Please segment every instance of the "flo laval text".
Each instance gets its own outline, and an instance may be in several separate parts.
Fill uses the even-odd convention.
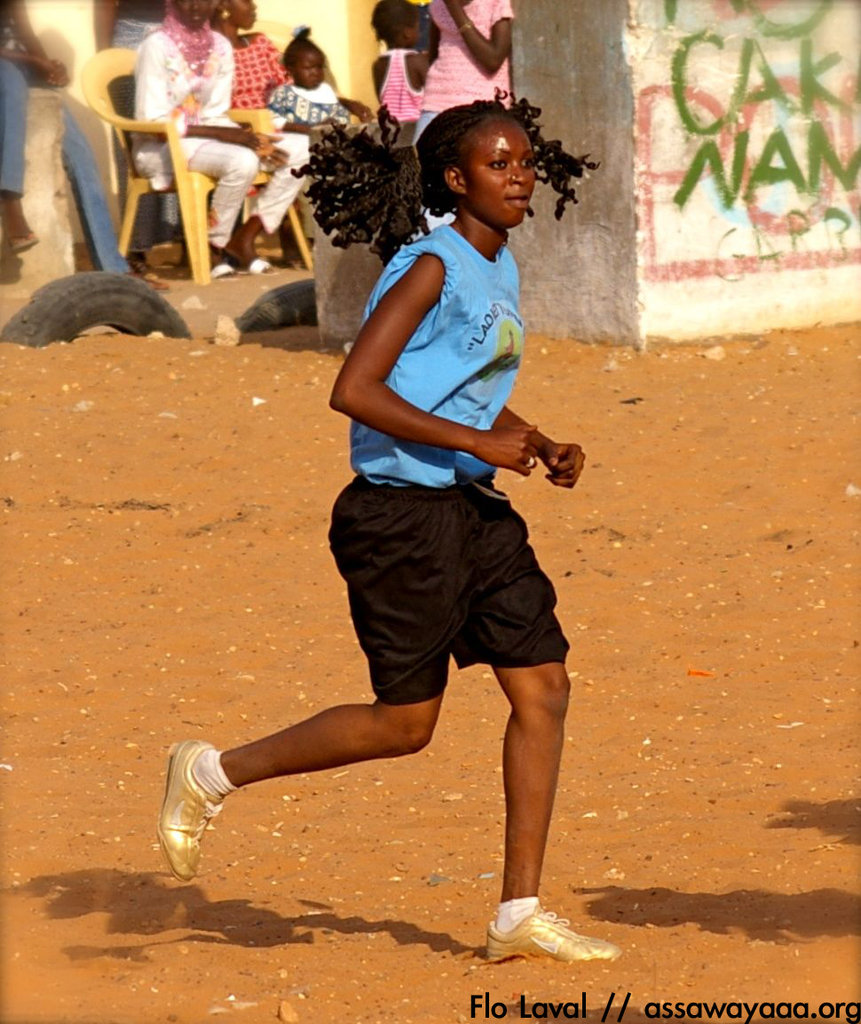
[[[470,1019],[489,1020],[506,1018],[510,1009],[518,1011],[514,1019],[569,1020],[577,1019],[586,1020],[586,992],[581,992],[579,1001],[530,1001],[525,994],[521,995],[518,1003],[508,1005],[502,1002],[493,1000],[488,992],[470,996]]]

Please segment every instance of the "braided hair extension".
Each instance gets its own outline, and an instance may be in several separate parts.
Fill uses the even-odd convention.
[[[586,156],[577,158],[564,151],[560,140],[544,140],[537,119],[541,111],[523,98],[507,108],[500,93],[495,99],[448,108],[432,120],[419,139],[415,151],[410,147],[394,147],[400,128],[384,106],[379,113],[379,132],[333,125],[311,149],[311,160],[297,174],[308,174],[313,180],[308,192],[317,221],[338,248],[358,242],[371,243],[371,248],[386,264],[395,252],[418,232],[428,232],[422,207],[437,216],[456,211],[458,198],[445,183],[445,170],[461,161],[464,144],[473,130],[487,120],[513,120],[524,129],[533,149],[537,181],[549,184],[558,195],[554,216],[561,220],[566,204],[578,202],[572,180],[599,166]]]
[[[334,124],[328,127],[322,139],[310,147],[310,162],[294,174],[310,176],[312,182],[307,191],[317,222],[336,247],[346,248],[355,243],[370,243],[371,250],[387,263],[398,249],[419,231],[426,234],[428,229],[422,208],[420,171],[414,148],[394,146],[401,129],[383,105],[378,116],[379,132],[364,128],[357,132],[344,125]]]

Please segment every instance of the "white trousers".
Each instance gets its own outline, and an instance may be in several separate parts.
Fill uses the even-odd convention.
[[[255,153],[245,146],[198,138],[183,138],[181,143],[190,170],[204,173],[218,181],[212,195],[208,236],[211,246],[222,249],[233,233],[236,221],[260,168],[260,163]],[[255,196],[252,205],[252,212],[258,215],[267,234],[276,231],[289,207],[303,186],[305,179],[295,177],[291,172],[307,162],[309,154],[309,138],[295,133],[286,136],[275,145],[289,158],[286,164],[272,171],[269,181]],[[145,137],[136,145],[134,154],[135,164],[140,173],[154,180],[155,187],[167,187],[173,178],[168,145]]]

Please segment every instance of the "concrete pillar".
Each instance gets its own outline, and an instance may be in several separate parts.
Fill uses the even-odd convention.
[[[326,347],[340,347],[354,340],[360,326],[366,301],[383,268],[380,258],[371,253],[367,245],[353,245],[346,249],[336,248],[314,221],[314,273],[318,322],[321,339]],[[312,143],[321,135],[322,129],[313,132]],[[402,135],[399,142],[404,142],[406,136]]]
[[[541,108],[544,138],[561,140],[567,150],[577,156],[588,154],[601,165],[587,180],[575,185],[580,203],[567,207],[561,222],[554,219],[555,194],[549,186],[537,185],[533,206],[537,214],[511,233],[511,247],[521,269],[522,291],[521,309],[527,330],[580,341],[635,345],[638,341],[636,239],[633,172],[632,93],[630,73],[623,46],[628,0],[566,0],[522,0],[516,2],[512,62],[515,94]]]
[[[5,244],[0,247],[0,283],[10,298],[27,297],[40,286],[74,272],[73,239],[70,208],[61,156],[63,126],[60,94],[54,90],[35,88],[30,90],[28,107],[25,176],[23,205],[29,224],[40,240],[39,244],[19,255],[12,254]]]
[[[354,245],[347,249],[336,248],[315,222],[314,270],[318,323],[322,342],[326,347],[338,348],[354,340],[360,326],[365,303],[383,267],[379,258],[370,253],[367,246]]]

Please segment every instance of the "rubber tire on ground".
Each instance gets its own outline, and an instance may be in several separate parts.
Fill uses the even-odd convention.
[[[145,283],[128,275],[98,271],[78,273],[54,281],[37,290],[28,304],[9,320],[0,334],[0,340],[32,347],[42,347],[54,342],[68,342],[91,328],[102,326],[135,336],[146,336],[153,332],[160,332],[169,337],[190,338],[191,334],[184,320],[164,299]]]
[[[273,330],[280,327],[305,326],[317,326],[317,315],[314,279],[305,279],[272,289],[266,293],[236,319],[236,325],[242,333]]]

